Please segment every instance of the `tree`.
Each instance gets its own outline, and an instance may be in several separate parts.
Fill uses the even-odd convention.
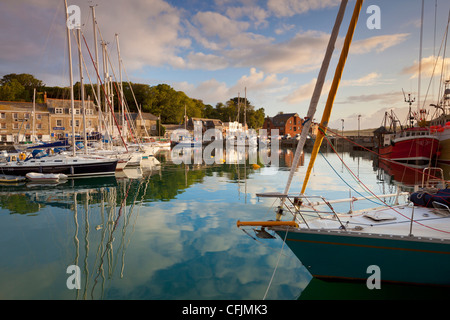
[[[25,100],[26,92],[24,86],[19,83],[16,79],[12,79],[12,80],[0,86],[0,100],[7,101],[18,101]]]
[[[15,94],[15,101],[19,100],[32,101],[33,97],[33,93],[34,89],[40,92],[45,85],[41,80],[36,79],[33,75],[29,74],[17,74],[13,73],[11,74],[4,75],[0,82],[1,87],[7,86],[7,90],[13,90]],[[16,90],[18,89],[17,82],[23,87],[23,92],[22,90],[19,94]]]

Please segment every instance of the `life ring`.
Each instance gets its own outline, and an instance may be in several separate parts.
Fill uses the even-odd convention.
[[[19,160],[25,160],[26,158],[26,154],[23,152],[19,154]]]

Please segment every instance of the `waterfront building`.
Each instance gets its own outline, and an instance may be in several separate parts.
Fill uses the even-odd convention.
[[[54,140],[71,137],[72,135],[72,117],[71,100],[55,99],[46,98],[45,101],[50,117],[50,131],[51,139]],[[85,109],[86,134],[89,134],[100,131],[99,125],[99,119],[97,109],[93,102],[94,101],[85,101]],[[82,101],[75,99],[74,104],[75,134],[81,136],[83,133],[83,114]]]
[[[28,102],[22,102],[0,101],[0,140],[2,144],[24,143],[33,141],[33,135],[38,140],[47,141],[51,141],[50,115],[46,104],[35,104]]]
[[[30,143],[36,141],[40,141],[49,142],[72,137],[72,109],[70,100],[47,98],[45,94],[43,103],[0,101],[0,142],[4,145],[10,145],[20,143]],[[82,101],[75,99],[74,104],[75,135],[82,137],[84,128],[82,124],[86,123],[86,135],[93,135],[101,130],[99,123],[99,115],[96,106],[93,101],[86,100],[84,107],[85,117],[83,120],[83,114]],[[134,138],[142,138],[148,135],[158,135],[157,117],[149,113],[128,113],[126,119],[128,126],[132,126]],[[121,117],[116,113],[116,119],[122,131]],[[117,133],[117,126],[113,120],[112,132]]]
[[[302,123],[303,119],[296,113],[285,113],[280,112],[276,116],[272,117],[266,117],[264,121],[263,128],[267,130],[269,136],[272,129],[279,129],[279,135],[281,136],[289,134],[292,138],[296,135],[301,133],[302,129]]]
[[[197,118],[190,118],[187,122],[187,130],[192,131],[193,131],[195,126],[201,126],[202,128],[203,133],[208,130],[211,129],[216,129],[222,132],[224,126],[222,121],[218,119]]]

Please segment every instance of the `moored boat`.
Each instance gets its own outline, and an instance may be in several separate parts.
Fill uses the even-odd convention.
[[[50,155],[43,153],[38,153],[34,156],[26,157],[24,160],[15,158],[15,160],[4,158],[0,162],[0,173],[10,175],[23,176],[31,172],[45,174],[64,174],[71,178],[97,176],[114,175],[118,160],[100,156],[90,157],[75,156],[63,153],[54,155]]]
[[[268,195],[260,194],[259,196],[276,196],[291,204],[283,209],[292,212],[295,220],[266,222],[264,228],[275,231],[291,250],[307,268],[314,277],[324,279],[365,281],[370,277],[369,267],[374,266],[380,270],[381,282],[390,282],[427,285],[450,285],[450,276],[447,271],[450,267],[450,211],[442,207],[438,209],[407,203],[340,214],[336,213],[332,207],[333,202],[322,198],[318,201],[312,197],[304,197],[281,195]],[[245,226],[246,223],[237,222],[240,227]],[[321,205],[325,206],[328,210],[321,209]],[[303,201],[306,205],[297,205]]]
[[[64,180],[68,178],[66,175],[62,174],[56,174],[52,173],[46,174],[40,173],[30,172],[25,175],[25,177],[29,180],[35,182],[49,182],[53,183],[58,182],[61,180]]]
[[[341,62],[337,68],[322,118],[300,195],[289,195],[288,190],[298,162],[298,157],[304,145],[299,143],[284,193],[263,193],[256,196],[275,198],[279,200],[276,210],[275,220],[261,221],[237,222],[238,227],[259,227],[255,232],[259,238],[277,238],[268,232],[273,232],[281,238],[315,278],[370,281],[450,286],[450,210],[448,205],[439,201],[439,195],[426,202],[431,202],[431,207],[425,206],[419,202],[409,202],[416,197],[412,196],[400,204],[400,188],[395,194],[377,195],[364,186],[373,196],[367,197],[343,199],[331,201],[320,196],[314,197],[305,195],[306,186],[313,167],[315,158],[325,136],[330,115],[343,67]],[[375,200],[379,207],[340,213],[333,207],[333,203],[346,202],[352,203],[357,200]],[[429,136],[429,132],[421,129],[405,130],[404,141],[414,141],[409,146],[417,145],[418,149],[426,149],[420,137]],[[357,0],[354,12],[345,43],[351,39],[362,2]],[[421,161],[420,153],[406,153],[395,159]],[[423,183],[421,193],[436,192],[436,184],[431,187]],[[344,62],[348,52],[348,46],[344,46],[340,61]],[[381,199],[393,197],[392,203]],[[315,109],[310,107],[309,111],[313,117]],[[300,141],[305,139],[305,133],[303,129]],[[414,195],[420,198],[420,193]]]
[[[11,175],[1,174],[0,177],[0,183],[14,183],[21,182],[26,180],[26,178],[22,176]]]
[[[439,139],[437,135],[431,132],[430,128],[422,127],[412,127],[401,131],[395,134],[391,134],[383,145],[379,149],[379,153],[380,157],[395,161],[401,163],[415,165],[429,165],[431,160],[438,156],[439,144]]]

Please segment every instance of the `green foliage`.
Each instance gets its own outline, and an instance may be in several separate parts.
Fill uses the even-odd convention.
[[[235,97],[226,102],[226,104],[218,103],[214,109],[212,106],[205,106],[205,117],[208,118],[220,119],[224,122],[234,121],[238,121],[241,123],[247,123],[249,128],[258,129],[262,127],[264,122],[265,113],[263,107],[256,110],[254,106],[249,101],[244,98]]]
[[[36,79],[33,75],[27,74],[9,74],[4,76],[0,81],[0,100],[9,101],[26,101],[30,102],[33,98],[33,92],[35,88],[39,92],[45,84],[40,80]]]
[[[220,102],[214,107],[210,105],[205,105],[202,100],[190,98],[184,92],[175,90],[167,84],[159,84],[155,86],[144,84],[122,82],[125,100],[131,112],[137,112],[139,107],[144,112],[148,112],[161,117],[161,122],[167,124],[182,124],[184,120],[185,110],[188,118],[192,117],[218,119],[224,122],[235,121],[246,122],[250,128],[258,129],[262,127],[265,115],[263,108],[256,109],[246,98],[233,98],[225,103]],[[43,93],[46,92],[48,98],[65,99],[70,99],[70,92],[68,87],[48,87],[40,80],[29,74],[7,74],[0,81],[0,100],[9,101],[32,101],[34,87],[37,89],[37,102],[43,102]],[[84,84],[85,99],[95,100],[96,84]],[[118,83],[113,83],[114,99],[113,103],[115,110],[119,111],[120,102],[118,98],[119,87]],[[81,100],[81,88],[78,81],[74,86],[74,99]],[[101,88],[101,101],[104,102],[104,89]]]

